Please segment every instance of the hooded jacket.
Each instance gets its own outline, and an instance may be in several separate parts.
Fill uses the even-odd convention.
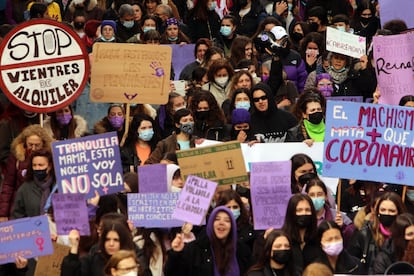
[[[253,113],[251,117],[251,133],[261,142],[269,143],[270,142],[284,142],[289,129],[297,125],[297,121],[293,115],[283,110],[277,108],[272,92],[270,88],[267,84],[263,83],[258,83],[251,89],[250,99],[253,104],[252,107]],[[253,93],[258,90],[262,90],[266,94],[268,101],[268,109],[265,111],[259,111],[256,107],[256,105],[253,100]]]

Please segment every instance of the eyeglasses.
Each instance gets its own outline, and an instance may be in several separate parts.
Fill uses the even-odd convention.
[[[268,99],[269,98],[265,95],[263,95],[263,96],[255,98],[253,98],[254,103],[255,102],[259,102],[260,100],[264,101]]]

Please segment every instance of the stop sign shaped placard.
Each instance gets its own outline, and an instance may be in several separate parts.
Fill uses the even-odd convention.
[[[68,27],[56,21],[41,19],[28,21],[17,26],[5,37],[0,48],[0,87],[11,102],[25,110],[42,113],[55,111],[71,103],[79,96],[86,84],[90,72],[88,54],[78,35]]]

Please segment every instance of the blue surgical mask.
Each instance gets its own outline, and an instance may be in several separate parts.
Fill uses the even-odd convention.
[[[115,41],[115,37],[111,37],[110,39],[106,39],[106,38],[102,36],[100,37],[102,41],[106,42],[110,42]]]
[[[232,28],[228,26],[221,26],[220,31],[221,34],[226,37],[230,36],[232,32]]]
[[[140,139],[144,141],[150,141],[152,138],[154,134],[154,133],[153,129],[148,129],[144,130],[138,133]]]
[[[123,26],[129,29],[133,27],[134,25],[134,21],[133,20],[131,21],[125,21],[123,22]]]
[[[311,198],[314,206],[315,210],[318,211],[322,209],[325,203],[325,198],[323,197],[314,197],[316,198]]]
[[[409,200],[414,201],[414,190],[407,190],[406,192],[406,196],[407,196]]]
[[[293,7],[293,4],[292,3],[288,3],[288,10],[291,11],[292,11]]]
[[[209,10],[212,11],[214,11],[217,6],[217,3],[214,1],[213,3],[212,1],[209,7]]]
[[[145,33],[151,30],[156,30],[156,28],[154,27],[144,27],[143,30],[144,34]]]
[[[237,101],[235,105],[236,109],[241,108],[247,110],[249,110],[251,105],[250,106],[250,102],[248,101],[239,101],[238,103]]]
[[[346,30],[344,26],[337,26],[336,29],[340,31],[345,32]]]
[[[231,210],[234,218],[236,221],[240,216],[241,212],[240,209],[233,209]]]
[[[177,41],[178,40],[178,36],[173,38],[172,37],[168,37],[168,40],[171,41]]]

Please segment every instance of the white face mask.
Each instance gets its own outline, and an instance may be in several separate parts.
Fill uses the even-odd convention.
[[[182,188],[177,187],[175,186],[171,186],[171,192],[181,192]]]
[[[223,77],[219,77],[215,78],[215,82],[219,85],[221,86],[225,86],[228,83],[229,77],[227,76]]]

